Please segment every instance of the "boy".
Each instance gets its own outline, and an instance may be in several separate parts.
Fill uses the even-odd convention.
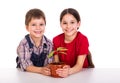
[[[47,67],[46,65],[52,61],[52,58],[50,59],[47,58],[47,56],[52,50],[52,44],[50,40],[46,38],[46,36],[44,34],[46,23],[45,15],[44,15],[43,11],[42,11],[39,9],[32,9],[30,10],[26,13],[25,21],[26,29],[26,30],[30,33],[25,36],[25,37],[20,43],[17,49],[17,52],[18,56],[16,60],[17,60],[17,68],[20,68],[21,70],[30,72],[39,73],[45,75],[50,75],[50,71]]]

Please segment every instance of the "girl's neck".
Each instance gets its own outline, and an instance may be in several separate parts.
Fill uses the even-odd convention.
[[[65,35],[65,41],[64,39],[65,43],[69,43],[73,41],[77,35],[77,33],[73,34],[75,35],[69,36]]]

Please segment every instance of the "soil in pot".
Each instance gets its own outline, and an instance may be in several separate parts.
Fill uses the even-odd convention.
[[[51,72],[51,76],[54,77],[59,78],[57,77],[61,77],[57,74],[56,75],[56,70],[59,68],[64,68],[62,67],[66,65],[66,64],[62,62],[56,63],[55,61],[54,63],[50,63],[49,67],[50,67]]]

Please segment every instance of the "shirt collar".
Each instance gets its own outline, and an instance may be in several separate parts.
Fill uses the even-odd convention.
[[[44,35],[43,36],[41,42],[42,43],[41,46],[45,45],[44,44],[44,43],[47,44],[47,42]],[[30,39],[32,44],[35,46],[35,44],[31,37],[30,36],[29,34]]]

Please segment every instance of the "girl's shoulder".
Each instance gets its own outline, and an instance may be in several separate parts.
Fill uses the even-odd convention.
[[[84,39],[88,39],[87,36],[80,32],[78,32],[77,37],[77,39],[83,40]]]
[[[53,40],[59,40],[64,39],[64,33],[62,33],[58,35],[53,38]]]

